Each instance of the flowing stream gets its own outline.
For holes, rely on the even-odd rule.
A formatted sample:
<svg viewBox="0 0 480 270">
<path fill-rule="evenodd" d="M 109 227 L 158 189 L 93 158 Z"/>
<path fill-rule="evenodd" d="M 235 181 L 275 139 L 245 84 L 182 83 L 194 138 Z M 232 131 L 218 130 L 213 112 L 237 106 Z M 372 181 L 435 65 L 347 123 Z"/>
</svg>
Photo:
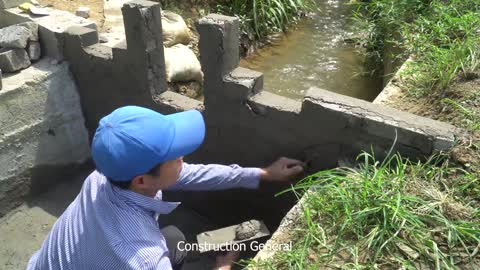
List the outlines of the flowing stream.
<svg viewBox="0 0 480 270">
<path fill-rule="evenodd" d="M 295 99 L 301 99 L 309 88 L 313 86 L 346 95 L 370 101 L 376 97 L 382 88 L 382 78 L 370 76 L 365 64 L 366 58 L 361 48 L 356 48 L 354 44 L 344 41 L 352 36 L 352 11 L 347 0 L 318 0 L 312 15 L 301 19 L 297 26 L 284 35 L 274 39 L 271 45 L 259 50 L 249 57 L 242 59 L 240 65 L 264 73 L 264 90 Z"/>
</svg>

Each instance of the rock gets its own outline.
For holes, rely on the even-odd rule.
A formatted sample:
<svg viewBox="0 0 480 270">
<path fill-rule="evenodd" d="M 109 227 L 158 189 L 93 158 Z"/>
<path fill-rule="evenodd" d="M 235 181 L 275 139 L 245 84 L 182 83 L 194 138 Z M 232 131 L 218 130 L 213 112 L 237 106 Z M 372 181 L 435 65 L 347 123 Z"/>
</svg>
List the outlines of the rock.
<svg viewBox="0 0 480 270">
<path fill-rule="evenodd" d="M 16 7 L 26 1 L 23 0 L 0 0 L 0 9 L 4 9 Z"/>
<path fill-rule="evenodd" d="M 250 238 L 256 235 L 260 230 L 261 224 L 259 221 L 255 220 L 252 220 L 241 223 L 236 229 L 236 240 L 242 240 Z"/>
<path fill-rule="evenodd" d="M 18 24 L 20 26 L 29 29 L 29 30 L 31 33 L 29 40 L 36 41 L 40 40 L 39 39 L 38 28 L 38 24 L 34 22 L 26 22 Z"/>
<path fill-rule="evenodd" d="M 182 44 L 177 44 L 172 47 L 168 48 L 164 48 L 167 82 L 181 82 L 194 81 L 203 82 L 203 74 L 200 63 L 195 55 L 191 49 L 186 46 Z"/>
<path fill-rule="evenodd" d="M 99 39 L 99 43 L 108 43 L 109 40 L 108 39 L 105 35 L 101 34 L 100 34 L 98 38 Z"/>
<path fill-rule="evenodd" d="M 86 7 L 80 7 L 75 11 L 75 15 L 86 19 L 90 17 L 90 8 Z"/>
<path fill-rule="evenodd" d="M 28 40 L 32 40 L 37 41 L 38 39 L 38 24 L 31 22 L 27 22 L 19 24 L 10 26 L 0 29 L 0 47 L 9 48 L 26 48 Z"/>
<path fill-rule="evenodd" d="M 14 72 L 24 68 L 27 68 L 31 63 L 27 53 L 24 49 L 3 49 L 1 50 L 0 51 L 0 69 L 1 69 L 5 72 Z"/>
<path fill-rule="evenodd" d="M 10 48 L 25 48 L 31 32 L 26 28 L 16 25 L 12 26 L 11 26 L 1 29 L 0 30 L 0 45 L 1 47 Z"/>
<path fill-rule="evenodd" d="M 189 30 L 185 22 L 181 16 L 165 9 L 162 13 L 162 31 L 164 46 L 169 47 L 173 46 L 173 45 L 181 43 L 187 45 L 190 41 L 190 37 Z"/>
<path fill-rule="evenodd" d="M 36 61 L 40 59 L 41 55 L 41 47 L 39 42 L 37 41 L 29 41 L 28 45 L 27 50 L 28 55 L 31 61 Z"/>
</svg>

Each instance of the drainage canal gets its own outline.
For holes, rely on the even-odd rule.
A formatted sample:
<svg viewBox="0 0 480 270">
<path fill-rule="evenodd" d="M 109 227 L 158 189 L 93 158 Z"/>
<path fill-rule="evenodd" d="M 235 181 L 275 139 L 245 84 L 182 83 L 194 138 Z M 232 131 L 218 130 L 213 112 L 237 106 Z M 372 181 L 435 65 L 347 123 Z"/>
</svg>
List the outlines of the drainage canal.
<svg viewBox="0 0 480 270">
<path fill-rule="evenodd" d="M 352 9 L 348 4 L 349 0 L 315 0 L 315 10 L 311 15 L 301 20 L 296 27 L 286 34 L 272 39 L 271 45 L 259 50 L 252 55 L 242 60 L 240 65 L 264 73 L 264 90 L 299 100 L 304 96 L 307 89 L 313 86 L 350 96 L 370 101 L 374 99 L 382 89 L 382 78 L 370 76 L 370 71 L 366 64 L 365 50 L 350 42 L 355 34 L 352 25 Z"/>
</svg>

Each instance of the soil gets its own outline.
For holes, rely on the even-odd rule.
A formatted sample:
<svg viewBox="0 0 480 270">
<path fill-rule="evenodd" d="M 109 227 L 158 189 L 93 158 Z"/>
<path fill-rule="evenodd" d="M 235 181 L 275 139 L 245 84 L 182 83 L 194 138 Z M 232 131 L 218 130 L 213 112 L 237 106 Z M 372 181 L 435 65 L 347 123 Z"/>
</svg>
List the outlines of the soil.
<svg viewBox="0 0 480 270">
<path fill-rule="evenodd" d="M 451 157 L 465 168 L 473 172 L 480 172 L 480 126 L 475 130 L 472 125 L 480 123 L 480 78 L 474 77 L 470 81 L 459 77 L 449 88 L 440 93 L 417 97 L 411 95 L 406 91 L 394 96 L 387 101 L 386 105 L 418 115 L 449 123 L 460 128 L 464 131 L 458 139 L 458 143 L 451 151 Z M 457 109 L 441 100 L 450 99 L 455 101 L 461 105 L 464 109 L 469 111 L 471 116 L 467 118 L 461 109 Z"/>
<path fill-rule="evenodd" d="M 50 6 L 56 9 L 68 11 L 74 14 L 78 7 L 90 7 L 90 19 L 94 21 L 97 25 L 100 30 L 103 26 L 104 18 L 104 0 L 39 0 L 39 3 L 43 6 Z"/>
</svg>

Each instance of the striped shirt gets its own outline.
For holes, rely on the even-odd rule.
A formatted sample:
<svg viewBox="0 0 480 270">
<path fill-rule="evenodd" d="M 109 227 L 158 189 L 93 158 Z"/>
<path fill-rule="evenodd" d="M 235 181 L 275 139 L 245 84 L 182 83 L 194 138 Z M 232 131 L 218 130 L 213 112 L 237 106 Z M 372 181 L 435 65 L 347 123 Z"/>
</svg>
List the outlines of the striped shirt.
<svg viewBox="0 0 480 270">
<path fill-rule="evenodd" d="M 158 192 L 154 199 L 129 190 L 125 190 L 110 184 L 104 176 L 95 170 L 86 179 L 78 195 L 56 222 L 39 250 L 30 258 L 27 270 L 40 269 L 116 269 L 171 269 L 171 264 L 168 258 L 168 251 L 165 240 L 161 233 L 156 218 L 160 214 L 168 214 L 181 203 L 162 201 L 162 191 Z M 171 190 L 217 190 L 233 188 L 257 188 L 260 180 L 260 168 L 242 168 L 237 165 L 197 165 L 184 163 L 179 179 Z"/>
</svg>

